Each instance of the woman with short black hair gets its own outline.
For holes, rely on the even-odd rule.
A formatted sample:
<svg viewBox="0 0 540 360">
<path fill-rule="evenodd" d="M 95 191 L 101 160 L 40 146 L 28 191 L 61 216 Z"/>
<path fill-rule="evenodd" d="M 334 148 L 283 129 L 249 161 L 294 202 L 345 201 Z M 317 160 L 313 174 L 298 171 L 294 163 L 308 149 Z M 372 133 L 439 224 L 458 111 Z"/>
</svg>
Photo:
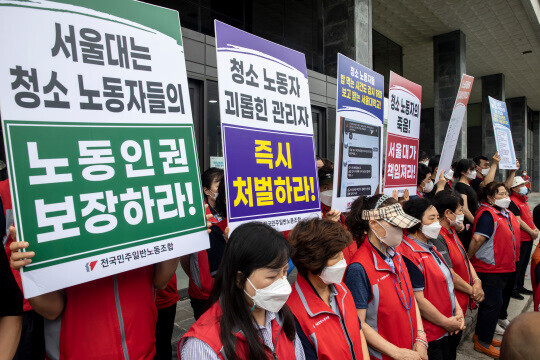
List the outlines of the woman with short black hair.
<svg viewBox="0 0 540 360">
<path fill-rule="evenodd" d="M 458 193 L 448 190 L 436 194 L 434 204 L 439 214 L 441 229 L 438 238 L 432 240 L 439 252 L 445 256 L 445 251 L 447 255 L 445 260 L 450 268 L 453 276 L 456 292 L 456 296 L 464 314 L 469 307 L 474 309 L 474 302 L 479 303 L 483 300 L 484 296 L 481 281 L 478 277 L 476 272 L 467 255 L 467 253 L 456 233 L 456 227 L 460 227 L 464 221 L 463 206 L 464 202 Z"/>
<path fill-rule="evenodd" d="M 221 262 L 226 243 L 226 233 L 228 224 L 226 202 L 226 195 L 223 169 L 210 168 L 201 175 L 206 210 L 207 220 L 211 225 L 209 234 L 210 248 L 181 257 L 181 265 L 183 269 L 189 277 L 188 292 L 192 309 L 196 320 L 205 312 L 209 305 L 208 301 L 213 284 L 215 275 Z"/>
</svg>

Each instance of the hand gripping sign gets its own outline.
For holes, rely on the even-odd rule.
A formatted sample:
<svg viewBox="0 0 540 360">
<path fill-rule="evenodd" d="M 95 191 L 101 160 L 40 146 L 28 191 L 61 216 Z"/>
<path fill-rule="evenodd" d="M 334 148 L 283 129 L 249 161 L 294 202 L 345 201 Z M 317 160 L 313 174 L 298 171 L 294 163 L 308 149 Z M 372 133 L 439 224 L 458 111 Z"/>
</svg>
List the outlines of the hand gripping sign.
<svg viewBox="0 0 540 360">
<path fill-rule="evenodd" d="M 36 253 L 31 264 L 22 269 L 23 288 L 27 298 L 180 256 L 209 247 L 202 196 L 178 12 L 132 0 L 119 0 L 111 4 L 87 0 L 27 2 L 3 1 L 0 13 L 2 56 L 0 60 L 0 106 L 18 240 L 30 242 L 29 249 Z"/>
<path fill-rule="evenodd" d="M 225 167 L 225 175 L 227 194 L 227 214 L 231 231 L 240 224 L 251 221 L 265 222 L 280 231 L 290 230 L 301 219 L 311 216 L 320 216 L 319 194 L 314 149 L 313 129 L 305 58 L 303 54 L 216 21 L 215 25 L 220 109 Z"/>
<path fill-rule="evenodd" d="M 385 170 L 385 178 L 384 191 L 386 195 L 392 196 L 393 190 L 398 190 L 400 195 L 408 188 L 410 194 L 415 194 L 417 187 L 418 157 L 421 104 L 421 86 L 410 81 L 390 71 L 389 100 Z"/>
</svg>

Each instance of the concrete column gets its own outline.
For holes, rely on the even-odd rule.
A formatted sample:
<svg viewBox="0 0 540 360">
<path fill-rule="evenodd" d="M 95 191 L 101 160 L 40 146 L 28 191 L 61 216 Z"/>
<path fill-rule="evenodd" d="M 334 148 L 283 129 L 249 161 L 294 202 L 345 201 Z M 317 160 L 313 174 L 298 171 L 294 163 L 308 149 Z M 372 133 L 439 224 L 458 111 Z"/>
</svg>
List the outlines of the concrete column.
<svg viewBox="0 0 540 360">
<path fill-rule="evenodd" d="M 339 52 L 348 57 L 372 69 L 372 0 L 323 0 L 324 52 L 324 57 L 325 71 L 326 75 L 335 77 L 337 69 L 337 53 Z"/>
<path fill-rule="evenodd" d="M 434 108 L 422 108 L 421 113 L 421 117 L 419 146 L 421 151 L 424 151 L 430 156 L 436 155 L 434 141 L 435 137 L 434 122 Z"/>
<path fill-rule="evenodd" d="M 528 158 L 529 158 L 527 142 L 528 142 L 527 129 L 528 129 L 527 125 L 528 121 L 527 116 L 527 97 L 515 97 L 517 98 L 506 99 L 506 103 L 512 134 L 516 154 L 516 158 L 520 161 L 521 169 L 527 168 Z"/>
<path fill-rule="evenodd" d="M 371 69 L 373 68 L 372 43 L 372 0 L 355 0 L 355 14 L 354 18 L 355 24 L 354 23 L 355 33 L 355 60 L 361 64 Z"/>
<path fill-rule="evenodd" d="M 533 190 L 537 192 L 540 191 L 540 111 L 533 111 L 532 114 L 531 120 L 533 124 L 533 155 L 532 153 L 533 161 L 533 169 L 527 169 L 532 182 Z"/>
<path fill-rule="evenodd" d="M 459 30 L 433 37 L 434 79 L 434 134 L 435 132 L 434 145 L 435 153 L 440 155 L 445 139 L 446 133 L 460 83 L 462 74 L 466 72 L 466 41 L 465 34 Z M 462 129 L 455 152 L 454 159 L 459 159 L 467 156 L 467 115 L 463 121 Z"/>
<path fill-rule="evenodd" d="M 505 78 L 504 74 L 500 73 L 498 74 L 489 75 L 481 77 L 482 95 L 482 154 L 489 158 L 496 152 L 496 147 L 493 130 L 490 107 L 488 97 L 488 95 L 498 100 L 505 101 Z"/>
</svg>

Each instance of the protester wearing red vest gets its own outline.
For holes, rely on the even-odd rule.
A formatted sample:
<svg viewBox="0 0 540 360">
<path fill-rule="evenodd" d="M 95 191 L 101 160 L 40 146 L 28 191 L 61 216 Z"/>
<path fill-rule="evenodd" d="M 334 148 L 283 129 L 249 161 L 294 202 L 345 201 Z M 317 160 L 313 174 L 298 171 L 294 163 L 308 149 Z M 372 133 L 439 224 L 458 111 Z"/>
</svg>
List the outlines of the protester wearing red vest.
<svg viewBox="0 0 540 360">
<path fill-rule="evenodd" d="M 511 188 L 511 192 L 510 196 L 511 202 L 509 209 L 517 218 L 520 224 L 520 230 L 521 230 L 519 259 L 517 267 L 514 287 L 512 297 L 521 300 L 525 298 L 522 295 L 531 295 L 532 291 L 524 288 L 524 280 L 526 271 L 530 258 L 532 252 L 533 242 L 539 235 L 539 231 L 534 224 L 531 210 L 528 203 L 528 181 L 521 177 L 515 177 Z"/>
<path fill-rule="evenodd" d="M 46 321 L 45 327 L 47 356 L 49 360 L 64 359 L 153 359 L 155 354 L 155 328 L 157 313 L 154 298 L 154 288 L 164 289 L 175 271 L 179 260 L 172 259 L 157 264 L 129 271 L 42 295 L 29 299 L 30 303 L 36 312 L 45 317 Z M 28 247 L 28 242 L 13 242 L 10 247 L 12 252 L 11 267 L 16 270 L 29 263 L 34 255 L 33 251 L 17 252 Z M 15 237 L 15 227 L 10 229 L 10 236 Z"/>
<path fill-rule="evenodd" d="M 226 239 L 225 232 L 228 224 L 226 217 L 220 217 L 219 214 L 208 206 L 206 209 L 206 214 L 211 216 L 208 220 L 212 225 L 210 228 L 210 248 L 187 256 L 189 260 L 188 267 L 184 269 L 189 276 L 188 292 L 193 310 L 195 319 L 198 319 L 207 308 L 215 274 L 221 262 L 221 258 L 226 244 Z"/>
<path fill-rule="evenodd" d="M 437 238 L 441 228 L 438 219 L 438 213 L 429 200 L 417 198 L 404 204 L 404 212 L 422 222 L 409 229 L 409 235 L 405 236 L 403 242 L 397 249 L 407 258 L 406 263 L 410 275 L 415 297 L 418 303 L 429 345 L 428 354 L 430 359 L 455 359 L 457 347 L 461 338 L 461 332 L 464 328 L 464 315 L 455 295 L 453 277 L 441 254 L 434 247 L 432 240 Z"/>
<path fill-rule="evenodd" d="M 225 195 L 225 185 L 223 180 L 223 170 L 215 168 L 210 168 L 203 173 L 201 178 L 205 200 L 207 220 L 211 223 L 209 239 L 210 239 L 210 248 L 199 252 L 181 257 L 181 264 L 183 269 L 189 277 L 188 292 L 195 319 L 199 318 L 208 306 L 208 301 L 217 269 L 221 261 L 226 242 L 225 233 L 228 224 L 226 216 Z"/>
<path fill-rule="evenodd" d="M 302 345 L 296 333 L 293 314 L 285 304 L 291 292 L 291 287 L 286 277 L 290 247 L 283 235 L 267 225 L 253 222 L 241 225 L 234 230 L 226 246 L 220 269 L 216 275 L 210 300 L 211 306 L 195 323 L 179 341 L 177 352 L 179 359 L 190 360 L 209 360 L 238 358 L 244 360 L 297 359 L 301 360 L 305 359 Z"/>
<path fill-rule="evenodd" d="M 498 319 L 505 320 L 508 305 L 513 285 L 510 288 L 507 284 L 515 270 L 515 265 L 517 260 L 518 244 L 521 235 L 517 218 L 507 209 L 511 201 L 503 183 L 493 182 L 486 185 L 481 192 L 481 205 L 476 215 L 473 227 L 473 237 L 468 251 L 468 255 L 482 282 L 482 286 L 485 294 L 485 299 L 479 307 L 476 329 L 477 339 L 474 346 L 476 350 L 494 358 L 499 357 L 500 351 L 493 346 L 493 339 L 498 323 Z M 498 332 L 505 332 L 502 328 Z"/>
<path fill-rule="evenodd" d="M 295 249 L 292 259 L 298 270 L 298 275 L 291 294 L 287 302 L 295 317 L 297 331 L 304 348 L 305 355 L 307 360 L 324 359 L 344 359 L 367 360 L 369 356 L 352 296 L 350 292 L 342 281 L 347 264 L 342 252 L 352 241 L 352 237 L 345 227 L 330 220 L 321 220 L 316 218 L 298 223 L 291 232 L 288 240 Z"/>
<path fill-rule="evenodd" d="M 461 227 L 464 221 L 463 206 L 464 202 L 461 196 L 457 193 L 450 190 L 446 190 L 435 195 L 434 204 L 439 214 L 439 221 L 441 228 L 438 239 L 433 241 L 437 249 L 443 256 L 452 273 L 458 302 L 465 313 L 468 308 L 474 309 L 475 303 L 480 303 L 484 298 L 481 281 L 478 277 L 475 270 L 468 257 L 466 251 L 457 235 L 455 227 Z"/>
<path fill-rule="evenodd" d="M 360 246 L 346 272 L 345 281 L 352 293 L 369 349 L 371 359 L 427 359 L 427 341 L 409 275 L 402 256 L 395 248 L 402 240 L 402 228 L 412 226 L 419 221 L 406 215 L 395 198 L 390 198 L 384 195 L 376 195 L 369 198 L 360 197 L 353 202 L 347 220 L 348 227 Z"/>
</svg>

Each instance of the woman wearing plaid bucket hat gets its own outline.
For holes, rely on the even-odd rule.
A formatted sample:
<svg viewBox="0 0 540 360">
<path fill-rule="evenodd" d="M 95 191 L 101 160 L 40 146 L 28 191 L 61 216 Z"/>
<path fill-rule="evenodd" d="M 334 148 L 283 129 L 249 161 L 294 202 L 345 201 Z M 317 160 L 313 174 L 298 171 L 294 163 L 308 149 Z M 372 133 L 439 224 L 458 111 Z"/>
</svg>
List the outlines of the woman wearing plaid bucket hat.
<svg viewBox="0 0 540 360">
<path fill-rule="evenodd" d="M 377 195 L 369 198 L 359 197 L 352 203 L 346 224 L 359 247 L 345 273 L 345 283 L 351 291 L 369 349 L 371 359 L 404 359 L 427 360 L 427 341 L 406 266 L 400 253 L 394 249 L 402 241 L 402 229 L 418 224 L 417 220 L 405 214 L 396 200 L 385 195 Z"/>
<path fill-rule="evenodd" d="M 441 229 L 437 210 L 428 199 L 416 198 L 404 204 L 404 212 L 421 221 L 410 228 L 409 233 L 404 239 L 399 248 L 406 260 L 405 262 L 410 275 L 415 297 L 418 304 L 429 344 L 428 354 L 430 360 L 442 359 L 447 360 L 455 360 L 457 346 L 461 337 L 461 332 L 464 328 L 464 315 L 455 295 L 453 277 L 442 256 L 434 246 L 432 240 L 437 238 Z"/>
</svg>

